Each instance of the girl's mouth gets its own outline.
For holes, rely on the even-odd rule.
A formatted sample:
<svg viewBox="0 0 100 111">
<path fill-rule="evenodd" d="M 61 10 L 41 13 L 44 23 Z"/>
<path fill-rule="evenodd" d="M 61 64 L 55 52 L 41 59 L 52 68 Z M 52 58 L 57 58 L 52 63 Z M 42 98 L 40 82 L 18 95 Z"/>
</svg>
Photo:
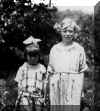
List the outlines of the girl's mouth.
<svg viewBox="0 0 100 111">
<path fill-rule="evenodd" d="M 72 39 L 72 37 L 70 36 L 64 36 L 64 38 L 68 39 Z"/>
</svg>

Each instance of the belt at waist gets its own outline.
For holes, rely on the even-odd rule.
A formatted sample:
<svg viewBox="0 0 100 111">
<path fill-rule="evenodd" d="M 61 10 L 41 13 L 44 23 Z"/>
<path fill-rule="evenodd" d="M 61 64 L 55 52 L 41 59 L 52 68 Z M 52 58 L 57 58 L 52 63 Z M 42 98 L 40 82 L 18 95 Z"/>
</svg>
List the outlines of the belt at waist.
<svg viewBox="0 0 100 111">
<path fill-rule="evenodd" d="M 81 74 L 78 72 L 54 72 L 51 74 L 55 74 L 56 75 L 57 74 L 64 75 L 68 74 L 66 75 L 71 74 Z"/>
</svg>

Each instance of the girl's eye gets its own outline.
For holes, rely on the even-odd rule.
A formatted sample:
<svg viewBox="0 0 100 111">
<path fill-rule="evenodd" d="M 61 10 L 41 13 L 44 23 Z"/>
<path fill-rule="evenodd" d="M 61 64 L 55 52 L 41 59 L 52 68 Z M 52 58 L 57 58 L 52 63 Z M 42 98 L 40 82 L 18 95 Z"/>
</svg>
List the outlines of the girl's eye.
<svg viewBox="0 0 100 111">
<path fill-rule="evenodd" d="M 72 33 L 74 31 L 70 30 L 63 30 L 62 32 L 66 33 L 67 32 Z"/>
<path fill-rule="evenodd" d="M 74 31 L 71 30 L 67 30 L 71 33 Z"/>
</svg>

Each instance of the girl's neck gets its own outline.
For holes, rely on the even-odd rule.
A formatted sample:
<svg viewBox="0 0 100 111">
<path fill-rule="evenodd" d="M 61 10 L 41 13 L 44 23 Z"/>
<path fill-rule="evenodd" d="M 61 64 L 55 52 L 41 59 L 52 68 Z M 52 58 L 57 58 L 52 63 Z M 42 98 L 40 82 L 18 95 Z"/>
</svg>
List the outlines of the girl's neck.
<svg viewBox="0 0 100 111">
<path fill-rule="evenodd" d="M 40 64 L 39 63 L 35 64 L 29 64 L 28 62 L 28 66 L 31 67 L 36 67 Z"/>
<path fill-rule="evenodd" d="M 73 41 L 67 42 L 62 41 L 62 44 L 65 46 L 69 46 L 73 44 Z"/>
</svg>

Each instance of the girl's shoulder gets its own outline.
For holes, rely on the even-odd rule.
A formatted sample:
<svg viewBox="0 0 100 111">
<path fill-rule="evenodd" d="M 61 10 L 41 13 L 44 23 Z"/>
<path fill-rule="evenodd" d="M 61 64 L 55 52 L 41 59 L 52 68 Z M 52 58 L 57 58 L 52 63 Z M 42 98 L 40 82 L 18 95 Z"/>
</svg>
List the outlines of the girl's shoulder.
<svg viewBox="0 0 100 111">
<path fill-rule="evenodd" d="M 52 46 L 54 47 L 51 48 L 56 48 L 61 46 L 61 42 L 58 43 Z"/>
<path fill-rule="evenodd" d="M 52 46 L 51 51 L 56 51 L 60 49 L 61 49 L 62 45 L 61 46 L 61 42 L 58 43 Z"/>
<path fill-rule="evenodd" d="M 73 43 L 75 48 L 79 51 L 84 51 L 84 49 L 82 45 L 76 42 Z"/>
<path fill-rule="evenodd" d="M 28 65 L 27 62 L 25 62 L 18 68 L 21 70 L 26 70 Z"/>
</svg>

